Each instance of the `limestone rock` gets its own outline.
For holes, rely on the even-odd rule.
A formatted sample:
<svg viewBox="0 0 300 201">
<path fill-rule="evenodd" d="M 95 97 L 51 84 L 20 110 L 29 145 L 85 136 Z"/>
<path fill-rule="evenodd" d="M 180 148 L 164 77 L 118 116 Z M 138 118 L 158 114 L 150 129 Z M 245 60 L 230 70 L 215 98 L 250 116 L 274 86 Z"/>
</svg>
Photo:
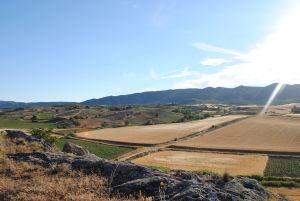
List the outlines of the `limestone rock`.
<svg viewBox="0 0 300 201">
<path fill-rule="evenodd" d="M 77 145 L 69 142 L 65 144 L 62 151 L 67 153 L 71 153 L 75 155 L 81 156 L 88 155 L 89 153 L 89 151 L 85 149 L 78 145 Z"/>
<path fill-rule="evenodd" d="M 51 150 L 52 148 L 52 146 L 43 139 L 40 139 L 27 134 L 21 131 L 17 130 L 6 130 L 5 133 L 6 133 L 6 137 L 10 138 L 11 139 L 21 139 L 25 140 L 29 142 L 35 142 L 39 143 L 43 146 L 45 150 Z"/>
</svg>

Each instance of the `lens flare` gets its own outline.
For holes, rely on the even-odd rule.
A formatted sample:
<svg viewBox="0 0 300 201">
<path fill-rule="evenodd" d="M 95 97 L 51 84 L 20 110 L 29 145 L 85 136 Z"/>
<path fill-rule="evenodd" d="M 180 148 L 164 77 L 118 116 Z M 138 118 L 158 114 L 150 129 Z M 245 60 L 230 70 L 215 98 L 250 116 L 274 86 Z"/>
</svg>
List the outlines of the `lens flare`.
<svg viewBox="0 0 300 201">
<path fill-rule="evenodd" d="M 273 91 L 270 97 L 264 107 L 260 114 L 261 115 L 267 114 L 266 113 L 267 111 L 270 106 L 273 102 L 277 95 L 284 89 L 285 85 L 286 84 L 280 83 L 279 82 Z"/>
</svg>

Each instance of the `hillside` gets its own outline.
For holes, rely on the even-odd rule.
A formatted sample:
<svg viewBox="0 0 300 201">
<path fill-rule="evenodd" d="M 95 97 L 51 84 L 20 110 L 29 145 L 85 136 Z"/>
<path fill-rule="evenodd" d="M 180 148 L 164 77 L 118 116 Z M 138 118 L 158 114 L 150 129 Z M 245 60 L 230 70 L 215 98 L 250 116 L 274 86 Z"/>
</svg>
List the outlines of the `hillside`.
<svg viewBox="0 0 300 201">
<path fill-rule="evenodd" d="M 138 104 L 142 105 L 149 104 L 168 104 L 172 103 L 177 104 L 186 104 L 209 103 L 232 104 L 242 105 L 243 104 L 265 104 L 276 86 L 276 84 L 272 84 L 264 87 L 259 87 L 241 86 L 234 88 L 226 88 L 220 87 L 214 88 L 210 87 L 202 89 L 181 89 L 156 91 L 137 93 L 127 95 L 113 96 L 109 96 L 97 99 L 93 99 L 87 100 L 78 104 L 91 106 L 106 105 L 129 105 Z M 275 103 L 283 103 L 300 102 L 300 83 L 295 85 L 287 85 L 284 89 L 278 96 Z M 30 103 L 7 101 L 0 101 L 0 108 L 16 108 L 21 107 L 44 106 L 75 104 L 75 102 L 36 102 Z"/>
<path fill-rule="evenodd" d="M 1 101 L 0 99 L 0 108 L 12 108 L 27 107 L 44 106 L 44 107 L 57 105 L 58 106 L 66 105 L 69 104 L 73 104 L 76 102 L 28 102 L 30 103 L 22 102 L 6 101 Z"/>
<path fill-rule="evenodd" d="M 81 104 L 93 106 L 98 105 L 115 105 L 138 104 L 167 104 L 171 103 L 180 104 L 212 103 L 233 104 L 264 104 L 268 99 L 276 86 L 276 84 L 272 84 L 265 87 L 255 87 L 241 86 L 234 88 L 225 88 L 221 87 L 215 88 L 210 87 L 202 89 L 182 89 L 159 91 L 148 92 L 138 93 L 127 95 L 115 96 L 111 96 L 98 99 L 94 99 L 88 100 Z M 295 85 L 286 85 L 285 89 L 279 94 L 276 100 L 277 103 L 287 103 L 296 102 L 300 101 L 300 84 Z"/>
</svg>

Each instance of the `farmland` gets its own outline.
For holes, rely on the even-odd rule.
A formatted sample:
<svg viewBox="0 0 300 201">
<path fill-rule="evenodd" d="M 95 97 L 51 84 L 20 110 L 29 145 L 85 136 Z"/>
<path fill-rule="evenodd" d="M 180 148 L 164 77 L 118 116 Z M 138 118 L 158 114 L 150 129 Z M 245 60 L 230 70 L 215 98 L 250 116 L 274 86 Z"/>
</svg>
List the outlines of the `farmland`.
<svg viewBox="0 0 300 201">
<path fill-rule="evenodd" d="M 297 201 L 298 200 L 300 200 L 300 189 L 298 188 L 266 188 L 270 191 L 274 193 L 276 193 L 280 195 L 284 195 L 288 197 L 289 199 Z"/>
<path fill-rule="evenodd" d="M 289 153 L 293 152 L 296 153 L 300 152 L 300 118 L 265 116 L 256 116 L 235 123 L 211 132 L 204 136 L 200 136 L 176 143 L 176 147 L 185 147 L 205 149 L 216 150 L 230 150 L 241 151 L 245 150 L 258 152 L 262 151 L 281 152 Z"/>
<path fill-rule="evenodd" d="M 63 138 L 61 138 L 57 140 L 56 145 L 61 151 L 63 147 L 67 142 L 70 142 L 78 145 L 83 147 L 88 150 L 92 153 L 100 157 L 107 159 L 113 159 L 121 155 L 133 150 L 133 149 L 123 147 L 119 147 L 115 146 L 107 145 L 96 143 L 85 141 L 73 139 Z"/>
<path fill-rule="evenodd" d="M 263 175 L 267 162 L 269 156 L 263 155 L 257 155 L 253 154 L 245 155 L 223 154 L 213 153 L 208 153 L 177 151 L 161 151 L 148 155 L 144 157 L 133 160 L 134 163 L 151 166 L 156 166 L 164 168 L 180 170 L 199 171 L 209 171 L 221 174 L 228 173 L 234 175 Z"/>
<path fill-rule="evenodd" d="M 18 128 L 23 129 L 40 128 L 54 128 L 56 127 L 55 124 L 42 122 L 34 122 L 19 120 L 12 119 L 0 118 L 0 128 Z"/>
<path fill-rule="evenodd" d="M 278 157 L 273 157 L 275 156 L 269 158 L 268 164 L 265 171 L 265 175 L 267 176 L 271 176 L 290 177 L 300 177 L 300 158 L 296 158 Z"/>
<path fill-rule="evenodd" d="M 156 144 L 163 143 L 174 140 L 178 138 L 184 137 L 194 133 L 203 131 L 208 129 L 214 126 L 222 124 L 242 118 L 247 117 L 244 115 L 230 115 L 226 116 L 211 118 L 183 123 L 163 124 L 158 125 L 140 126 L 131 126 L 127 127 L 115 128 L 102 129 L 91 131 L 79 133 L 76 135 L 79 137 L 99 140 L 120 142 L 134 144 Z"/>
<path fill-rule="evenodd" d="M 149 125 L 173 123 L 185 122 L 203 119 L 210 117 L 221 115 L 236 114 L 242 114 L 247 113 L 248 109 L 240 109 L 223 105 L 215 105 L 207 104 L 190 106 L 184 105 L 145 105 L 123 106 L 96 106 L 92 107 L 74 104 L 74 105 L 39 107 L 31 107 L 8 109 L 0 109 L 0 127 L 15 128 L 19 128 L 56 127 L 59 129 L 67 129 L 75 131 L 80 130 L 89 130 L 103 128 L 113 128 L 127 126 Z"/>
</svg>

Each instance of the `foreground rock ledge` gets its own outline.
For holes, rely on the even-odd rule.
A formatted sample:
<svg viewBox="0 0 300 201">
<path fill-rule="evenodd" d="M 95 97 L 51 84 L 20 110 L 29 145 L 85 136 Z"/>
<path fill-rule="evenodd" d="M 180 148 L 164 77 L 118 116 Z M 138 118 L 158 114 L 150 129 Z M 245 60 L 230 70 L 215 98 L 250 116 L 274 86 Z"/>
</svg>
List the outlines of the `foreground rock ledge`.
<svg viewBox="0 0 300 201">
<path fill-rule="evenodd" d="M 78 170 L 90 174 L 95 174 L 108 178 L 111 187 L 109 190 L 112 195 L 131 196 L 137 196 L 141 194 L 147 197 L 152 197 L 156 200 L 180 200 L 184 201 L 205 200 L 215 201 L 222 200 L 230 201 L 247 200 L 253 200 L 258 201 L 267 200 L 270 194 L 255 180 L 244 177 L 235 177 L 231 178 L 226 183 L 220 176 L 212 174 L 205 175 L 182 171 L 173 172 L 168 174 L 163 172 L 142 166 L 124 162 L 116 162 L 102 159 L 93 155 L 76 156 L 60 152 L 59 153 L 47 152 L 34 152 L 32 153 L 22 153 L 12 154 L 7 156 L 13 160 L 29 162 L 47 167 L 53 164 L 69 164 L 73 170 Z"/>
</svg>

